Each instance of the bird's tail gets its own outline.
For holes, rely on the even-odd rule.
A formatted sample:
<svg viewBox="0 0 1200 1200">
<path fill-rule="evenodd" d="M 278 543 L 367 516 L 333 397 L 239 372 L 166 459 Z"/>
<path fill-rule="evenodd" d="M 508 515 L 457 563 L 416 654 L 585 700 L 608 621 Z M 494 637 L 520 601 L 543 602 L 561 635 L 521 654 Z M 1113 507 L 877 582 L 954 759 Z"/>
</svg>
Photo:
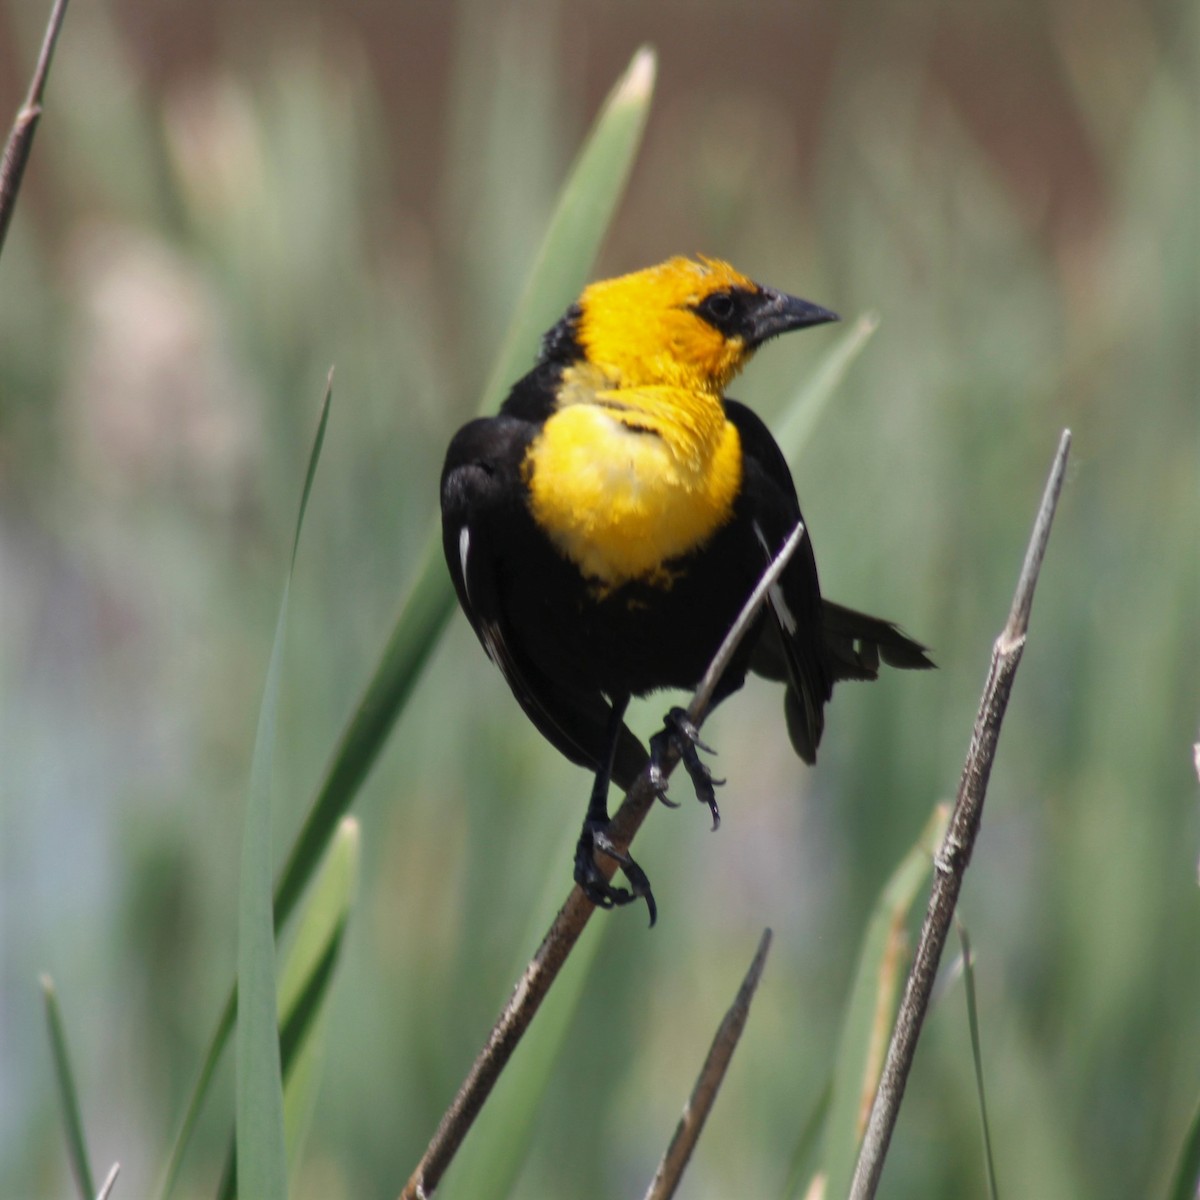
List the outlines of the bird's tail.
<svg viewBox="0 0 1200 1200">
<path fill-rule="evenodd" d="M 872 680 L 877 678 L 880 663 L 900 669 L 929 669 L 936 666 L 928 656 L 926 647 L 902 633 L 893 623 L 823 600 L 823 621 L 824 643 L 828 666 L 833 680 Z"/>
<path fill-rule="evenodd" d="M 935 666 L 924 646 L 904 634 L 891 622 L 822 600 L 822 664 L 828 687 L 841 680 L 875 680 L 881 663 L 898 669 L 929 669 Z M 813 764 L 823 729 L 823 703 L 813 703 L 808 695 L 797 689 L 795 679 L 789 679 L 785 700 L 785 712 L 790 738 L 797 753 L 806 763 Z"/>
</svg>

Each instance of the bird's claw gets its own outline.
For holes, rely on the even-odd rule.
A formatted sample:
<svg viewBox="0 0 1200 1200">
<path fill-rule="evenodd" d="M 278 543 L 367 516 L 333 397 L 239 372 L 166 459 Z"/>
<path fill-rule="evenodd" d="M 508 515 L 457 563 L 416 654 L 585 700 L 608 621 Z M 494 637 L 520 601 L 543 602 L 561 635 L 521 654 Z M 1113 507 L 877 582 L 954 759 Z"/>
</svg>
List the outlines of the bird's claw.
<svg viewBox="0 0 1200 1200">
<path fill-rule="evenodd" d="M 667 794 L 668 781 L 658 761 L 652 758 L 649 774 L 651 786 L 657 799 L 667 807 L 673 809 L 681 807 L 680 803 L 669 798 Z"/>
<path fill-rule="evenodd" d="M 724 780 L 714 778 L 710 770 L 699 758 L 698 750 L 715 753 L 713 749 L 700 740 L 697 728 L 683 708 L 674 706 L 664 717 L 664 729 L 651 738 L 652 767 L 659 797 L 668 803 L 663 795 L 665 784 L 662 762 L 669 749 L 674 749 L 691 780 L 698 800 L 709 807 L 713 821 L 712 830 L 716 831 L 720 824 L 720 814 L 714 788 L 724 784 Z"/>
<path fill-rule="evenodd" d="M 657 907 L 648 878 L 643 870 L 628 853 L 617 849 L 608 832 L 608 822 L 588 820 L 584 824 L 576 849 L 574 879 L 589 900 L 599 907 L 608 909 L 625 905 L 642 898 L 646 901 L 652 928 L 656 923 Z M 596 851 L 615 861 L 631 884 L 630 889 L 614 886 L 600 870 L 595 861 Z"/>
</svg>

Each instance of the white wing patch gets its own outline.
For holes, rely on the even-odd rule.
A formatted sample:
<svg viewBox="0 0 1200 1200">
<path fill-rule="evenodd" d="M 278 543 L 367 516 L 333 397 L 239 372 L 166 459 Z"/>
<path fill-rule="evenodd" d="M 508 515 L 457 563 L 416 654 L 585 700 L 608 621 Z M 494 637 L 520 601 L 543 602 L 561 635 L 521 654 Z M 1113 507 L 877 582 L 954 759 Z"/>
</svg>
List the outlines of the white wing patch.
<svg viewBox="0 0 1200 1200">
<path fill-rule="evenodd" d="M 468 564 L 470 541 L 469 527 L 464 524 L 460 530 L 459 539 L 459 547 L 460 567 L 464 590 L 469 604 L 471 602 L 469 585 Z"/>
<path fill-rule="evenodd" d="M 790 636 L 795 635 L 797 628 L 797 622 L 794 615 L 788 607 L 783 595 L 780 585 L 776 583 L 771 586 L 768 592 L 769 603 L 785 633 Z M 752 527 L 763 549 L 768 563 L 773 559 L 773 553 L 763 532 L 757 521 L 752 521 Z"/>
</svg>

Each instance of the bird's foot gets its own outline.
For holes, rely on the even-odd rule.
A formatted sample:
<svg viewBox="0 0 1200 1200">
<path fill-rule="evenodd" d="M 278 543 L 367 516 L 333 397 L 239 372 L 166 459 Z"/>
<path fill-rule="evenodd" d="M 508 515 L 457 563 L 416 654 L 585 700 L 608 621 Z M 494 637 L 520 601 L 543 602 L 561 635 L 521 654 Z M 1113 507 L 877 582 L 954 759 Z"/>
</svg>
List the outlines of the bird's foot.
<svg viewBox="0 0 1200 1200">
<path fill-rule="evenodd" d="M 653 778 L 660 799 L 669 804 L 665 797 L 666 782 L 662 763 L 671 748 L 677 753 L 692 782 L 698 800 L 707 805 L 712 815 L 714 832 L 720 827 L 720 814 L 714 788 L 724 784 L 724 780 L 714 778 L 710 770 L 699 758 L 698 750 L 715 753 L 713 749 L 700 740 L 698 731 L 682 707 L 674 707 L 664 716 L 664 729 L 653 736 L 650 743 Z"/>
<path fill-rule="evenodd" d="M 651 928 L 655 925 L 657 914 L 656 905 L 648 878 L 643 870 L 628 853 L 618 850 L 610 838 L 608 821 L 587 819 L 584 824 L 576 849 L 574 879 L 586 896 L 593 904 L 606 909 L 625 905 L 641 898 L 645 899 L 648 908 Z M 600 870 L 595 861 L 596 851 L 616 862 L 630 883 L 631 889 L 613 886 Z"/>
</svg>

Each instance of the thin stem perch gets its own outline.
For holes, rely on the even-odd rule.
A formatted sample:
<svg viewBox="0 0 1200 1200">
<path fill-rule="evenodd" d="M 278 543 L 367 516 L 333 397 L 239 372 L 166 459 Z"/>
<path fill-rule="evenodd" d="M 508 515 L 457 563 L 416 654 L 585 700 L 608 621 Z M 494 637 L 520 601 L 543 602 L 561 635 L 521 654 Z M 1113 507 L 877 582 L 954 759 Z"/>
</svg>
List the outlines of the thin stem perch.
<svg viewBox="0 0 1200 1200">
<path fill-rule="evenodd" d="M 116 1180 L 120 1170 L 120 1162 L 115 1162 L 109 1171 L 96 1197 L 96 1200 L 108 1200 L 115 1186 Z"/>
<path fill-rule="evenodd" d="M 590 918 L 595 907 L 575 885 L 521 977 L 421 1159 L 401 1193 L 400 1200 L 423 1200 L 431 1196 Z M 798 524 L 761 578 L 713 660 L 688 709 L 688 717 L 697 728 L 701 726 L 717 682 L 754 621 L 770 587 L 776 582 L 804 535 L 804 525 Z M 658 775 L 649 764 L 632 786 L 610 824 L 610 836 L 618 851 L 626 850 L 658 796 L 658 790 L 676 764 L 677 756 L 669 751 Z M 617 863 L 603 855 L 597 862 L 610 878 Z"/>
<path fill-rule="evenodd" d="M 1006 625 L 995 642 L 989 670 L 949 825 L 935 860 L 935 876 L 927 910 L 858 1159 L 850 1194 L 851 1200 L 872 1200 L 877 1188 L 941 956 L 948 935 L 962 882 L 980 827 L 983 803 L 1003 719 L 1026 639 L 1032 601 L 1064 477 L 1071 440 L 1070 430 L 1064 430 L 1041 502 Z"/>
<path fill-rule="evenodd" d="M 674 1134 L 645 1196 L 645 1200 L 669 1200 L 674 1194 L 704 1126 L 748 1018 L 750 1005 L 761 977 L 772 935 L 770 929 L 765 929 L 755 955 L 734 1001 L 718 1029 L 700 1073 Z"/>
<path fill-rule="evenodd" d="M 0 252 L 2 250 L 38 122 L 42 112 L 42 100 L 52 57 L 65 17 L 67 0 L 56 0 L 48 22 L 39 57 L 27 96 L 16 117 L 0 162 Z"/>
</svg>

